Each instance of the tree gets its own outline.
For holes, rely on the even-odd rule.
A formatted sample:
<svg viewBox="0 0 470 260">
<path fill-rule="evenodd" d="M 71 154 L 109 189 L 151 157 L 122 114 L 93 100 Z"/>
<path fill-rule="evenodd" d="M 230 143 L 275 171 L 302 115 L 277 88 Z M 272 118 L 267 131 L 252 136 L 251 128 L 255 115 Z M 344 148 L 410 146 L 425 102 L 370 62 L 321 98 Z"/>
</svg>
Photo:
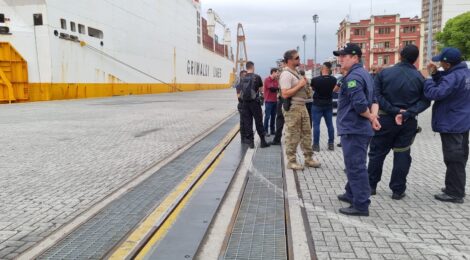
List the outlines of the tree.
<svg viewBox="0 0 470 260">
<path fill-rule="evenodd" d="M 446 25 L 442 31 L 437 33 L 436 38 L 439 42 L 439 48 L 448 47 L 454 47 L 459 49 L 462 53 L 464 60 L 470 59 L 470 12 L 466 12 L 447 21 Z"/>
</svg>

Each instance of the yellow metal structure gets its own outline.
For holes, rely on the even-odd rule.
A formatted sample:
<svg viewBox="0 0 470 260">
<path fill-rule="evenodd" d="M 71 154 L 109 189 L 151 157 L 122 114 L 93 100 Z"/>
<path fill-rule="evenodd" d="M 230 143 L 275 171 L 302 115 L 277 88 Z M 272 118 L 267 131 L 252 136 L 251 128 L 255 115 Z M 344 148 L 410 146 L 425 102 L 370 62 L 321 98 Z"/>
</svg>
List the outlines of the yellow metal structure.
<svg viewBox="0 0 470 260">
<path fill-rule="evenodd" d="M 28 76 L 27 63 L 17 51 L 10 43 L 0 42 L 0 102 L 24 101 L 29 99 L 29 93 Z"/>
</svg>

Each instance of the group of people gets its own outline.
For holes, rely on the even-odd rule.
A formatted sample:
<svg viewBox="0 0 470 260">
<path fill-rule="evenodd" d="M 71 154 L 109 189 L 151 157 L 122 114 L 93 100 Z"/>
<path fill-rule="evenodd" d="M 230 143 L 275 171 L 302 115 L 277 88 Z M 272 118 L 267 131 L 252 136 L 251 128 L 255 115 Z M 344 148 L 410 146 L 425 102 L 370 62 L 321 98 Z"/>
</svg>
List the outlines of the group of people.
<svg viewBox="0 0 470 260">
<path fill-rule="evenodd" d="M 400 62 L 391 67 L 382 70 L 373 76 L 366 71 L 361 63 L 362 51 L 357 44 L 348 43 L 345 47 L 332 53 L 338 57 L 344 76 L 338 83 L 331 75 L 331 64 L 323 64 L 321 76 L 313 79 L 310 84 L 296 69 L 301 64 L 297 50 L 288 50 L 284 55 L 285 66 L 282 70 L 272 69 L 271 74 L 263 83 L 260 77 L 254 74 L 254 65 L 251 61 L 246 65 L 247 73 L 237 86 L 239 104 L 242 141 L 254 148 L 252 122 L 255 118 L 257 132 L 261 139 L 261 147 L 269 146 L 265 138 L 269 132 L 275 136 L 271 144 L 276 145 L 280 144 L 284 125 L 285 148 L 288 168 L 299 171 L 304 167 L 297 161 L 296 153 L 299 143 L 305 159 L 304 164 L 308 167 L 320 167 L 320 162 L 313 157 L 314 151 L 319 151 L 319 121 L 324 116 L 328 129 L 328 149 L 333 150 L 334 130 L 332 122 L 332 92 L 338 91 L 337 133 L 340 137 L 347 180 L 344 194 L 338 195 L 339 200 L 352 205 L 338 210 L 345 215 L 369 216 L 370 195 L 375 195 L 377 186 L 381 179 L 384 161 L 390 150 L 394 153 L 393 167 L 389 186 L 392 191 L 392 199 L 399 200 L 406 196 L 406 182 L 411 164 L 411 147 L 415 137 L 419 131 L 417 115 L 424 111 L 434 102 L 432 113 L 432 130 L 440 133 L 444 160 L 446 167 L 445 186 L 434 198 L 445 202 L 462 203 L 465 196 L 466 168 L 469 153 L 470 107 L 470 71 L 462 58 L 461 52 L 455 48 L 444 48 L 438 56 L 433 57 L 433 61 L 440 62 L 440 70 L 433 62 L 426 66 L 430 75 L 426 80 L 414 65 L 419 56 L 419 49 L 414 45 L 407 45 L 400 51 Z M 262 86 L 266 104 L 264 125 L 262 121 L 262 103 L 259 92 Z M 306 108 L 313 98 L 310 109 Z M 312 141 L 312 122 L 314 137 Z"/>
</svg>

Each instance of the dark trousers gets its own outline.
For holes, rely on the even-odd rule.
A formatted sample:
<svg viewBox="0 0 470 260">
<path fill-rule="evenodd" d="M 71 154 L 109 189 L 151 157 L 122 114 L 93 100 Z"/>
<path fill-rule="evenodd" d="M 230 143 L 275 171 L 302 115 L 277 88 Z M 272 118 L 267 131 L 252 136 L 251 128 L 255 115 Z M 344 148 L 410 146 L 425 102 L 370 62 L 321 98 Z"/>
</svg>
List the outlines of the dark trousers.
<svg viewBox="0 0 470 260">
<path fill-rule="evenodd" d="M 243 103 L 239 102 L 237 108 L 239 113 L 240 119 L 240 136 L 243 142 L 243 139 L 244 141 L 246 135 L 245 133 L 245 129 L 243 119 L 243 115 L 242 104 Z"/>
<path fill-rule="evenodd" d="M 279 99 L 276 108 L 276 127 L 275 136 L 273 140 L 275 142 L 279 142 L 281 141 L 284 123 L 284 118 L 282 110 L 282 101 L 283 100 Z"/>
<path fill-rule="evenodd" d="M 441 137 L 444 161 L 446 165 L 445 188 L 445 192 L 449 195 L 459 198 L 463 198 L 465 196 L 466 174 L 465 168 L 468 160 L 469 152 L 469 131 L 461 134 L 453 133 L 440 133 Z"/>
<path fill-rule="evenodd" d="M 348 181 L 345 187 L 347 197 L 353 201 L 352 206 L 356 209 L 362 211 L 367 211 L 370 204 L 370 188 L 366 165 L 367 157 L 367 151 L 370 140 L 370 136 L 356 135 L 352 135 L 342 135 L 341 138 L 344 162 L 346 167 L 346 172 Z"/>
<path fill-rule="evenodd" d="M 271 134 L 274 134 L 275 130 L 275 126 L 276 110 L 277 102 L 265 102 L 265 109 L 264 126 L 265 132 L 268 133 L 268 130 L 270 130 Z M 268 128 L 269 125 L 269 129 Z"/>
<path fill-rule="evenodd" d="M 242 113 L 244 129 L 246 139 L 252 141 L 254 140 L 253 127 L 253 119 L 254 119 L 257 132 L 260 137 L 264 137 L 265 135 L 262 119 L 262 109 L 260 103 L 257 101 L 244 101 L 242 105 Z"/>
<path fill-rule="evenodd" d="M 372 189 L 376 189 L 378 182 L 380 182 L 382 174 L 384 161 L 391 149 L 394 153 L 393 169 L 392 170 L 389 186 L 393 193 L 402 194 L 406 189 L 407 176 L 409 172 L 412 160 L 410 153 L 412 144 L 417 132 L 417 120 L 413 118 L 408 119 L 400 126 L 395 123 L 395 117 L 387 115 L 382 115 L 379 120 L 382 127 L 380 131 L 376 132 L 371 141 L 369 156 L 368 172 L 369 176 L 369 181 Z"/>
<path fill-rule="evenodd" d="M 313 132 L 314 130 L 313 139 L 313 144 L 318 145 L 319 145 L 320 135 L 320 126 L 321 118 L 323 117 L 327 126 L 328 132 L 328 143 L 330 144 L 334 143 L 334 137 L 333 114 L 333 108 L 331 105 L 327 106 L 322 106 L 312 105 L 311 113 L 313 120 Z"/>
<path fill-rule="evenodd" d="M 309 115 L 310 123 L 311 128 L 312 126 L 312 110 L 313 102 L 310 102 L 305 104 Z"/>
</svg>

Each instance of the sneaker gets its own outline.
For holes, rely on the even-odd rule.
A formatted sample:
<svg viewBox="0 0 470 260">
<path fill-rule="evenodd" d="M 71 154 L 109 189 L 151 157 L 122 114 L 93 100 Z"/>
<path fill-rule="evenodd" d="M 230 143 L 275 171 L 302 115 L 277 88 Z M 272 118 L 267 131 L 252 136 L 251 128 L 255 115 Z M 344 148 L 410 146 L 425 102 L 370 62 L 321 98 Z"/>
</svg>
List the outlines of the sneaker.
<svg viewBox="0 0 470 260">
<path fill-rule="evenodd" d="M 434 198 L 440 201 L 447 202 L 458 203 L 460 204 L 464 202 L 463 198 L 460 198 L 449 195 L 445 193 L 441 193 L 443 194 L 437 194 L 433 197 L 436 197 Z"/>
<path fill-rule="evenodd" d="M 303 166 L 296 162 L 289 162 L 287 165 L 288 170 L 289 169 L 296 170 L 303 170 Z"/>
<path fill-rule="evenodd" d="M 398 193 L 393 193 L 392 198 L 394 200 L 400 200 L 406 196 L 406 195 L 404 192 L 400 194 Z"/>
<path fill-rule="evenodd" d="M 320 150 L 320 149 L 319 145 L 315 144 L 312 146 L 313 151 L 315 152 L 319 152 Z"/>
<path fill-rule="evenodd" d="M 347 198 L 346 194 L 341 194 L 337 196 L 338 200 L 348 203 L 352 204 L 352 200 L 348 197 Z"/>
<path fill-rule="evenodd" d="M 334 151 L 334 144 L 333 143 L 329 143 L 328 146 L 328 150 L 333 151 Z"/>
<path fill-rule="evenodd" d="M 305 165 L 308 167 L 318 168 L 322 165 L 321 164 L 318 160 L 312 158 L 308 158 L 310 159 L 305 160 Z"/>
<path fill-rule="evenodd" d="M 339 211 L 341 213 L 345 215 L 356 216 L 369 216 L 369 212 L 368 210 L 364 211 L 359 211 L 361 210 L 356 209 L 351 206 L 351 207 L 344 208 L 340 208 Z"/>
</svg>

